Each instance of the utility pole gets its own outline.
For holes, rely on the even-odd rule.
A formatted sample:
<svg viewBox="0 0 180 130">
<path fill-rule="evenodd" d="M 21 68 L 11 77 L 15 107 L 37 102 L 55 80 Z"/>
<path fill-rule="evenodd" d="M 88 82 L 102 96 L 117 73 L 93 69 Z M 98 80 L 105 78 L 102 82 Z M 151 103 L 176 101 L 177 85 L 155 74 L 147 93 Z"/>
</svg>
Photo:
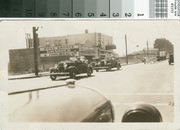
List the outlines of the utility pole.
<svg viewBox="0 0 180 130">
<path fill-rule="evenodd" d="M 37 52 L 38 44 L 37 46 L 38 42 L 38 33 L 37 35 L 38 28 L 34 27 L 33 28 L 33 39 L 34 53 L 34 65 L 35 75 L 38 76 L 38 61 Z"/>
<path fill-rule="evenodd" d="M 149 44 L 147 40 L 147 57 L 149 57 Z"/>
<path fill-rule="evenodd" d="M 128 60 L 127 51 L 127 38 L 125 33 L 125 41 L 126 53 L 126 64 L 128 64 Z"/>
<path fill-rule="evenodd" d="M 78 51 L 79 49 L 78 56 L 78 57 L 82 56 L 81 51 L 82 51 L 82 47 L 80 43 L 78 45 Z"/>
</svg>

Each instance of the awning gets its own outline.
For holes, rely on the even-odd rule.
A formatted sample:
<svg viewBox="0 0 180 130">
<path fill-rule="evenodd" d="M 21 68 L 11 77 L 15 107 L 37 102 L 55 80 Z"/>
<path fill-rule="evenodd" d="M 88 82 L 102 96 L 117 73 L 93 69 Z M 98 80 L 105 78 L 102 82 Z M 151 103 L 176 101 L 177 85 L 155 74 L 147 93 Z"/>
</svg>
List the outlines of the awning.
<svg viewBox="0 0 180 130">
<path fill-rule="evenodd" d="M 116 49 L 116 45 L 112 44 L 109 44 L 105 46 L 106 50 L 109 50 Z"/>
</svg>

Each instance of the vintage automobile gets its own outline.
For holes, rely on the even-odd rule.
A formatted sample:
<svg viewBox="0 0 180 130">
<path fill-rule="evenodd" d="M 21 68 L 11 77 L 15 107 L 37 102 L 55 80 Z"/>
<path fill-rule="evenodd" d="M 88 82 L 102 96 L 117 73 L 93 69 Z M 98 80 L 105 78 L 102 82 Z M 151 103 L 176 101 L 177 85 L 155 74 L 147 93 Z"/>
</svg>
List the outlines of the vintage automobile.
<svg viewBox="0 0 180 130">
<path fill-rule="evenodd" d="M 172 53 L 169 57 L 169 62 L 168 60 L 169 64 L 170 66 L 173 62 L 174 64 L 174 55 Z"/>
<path fill-rule="evenodd" d="M 92 58 L 92 61 L 90 63 L 93 68 L 93 70 L 98 63 L 99 61 L 99 58 Z"/>
<path fill-rule="evenodd" d="M 113 107 L 110 100 L 106 98 L 98 92 L 89 88 L 79 86 L 75 85 L 75 80 L 69 79 L 64 84 L 56 86 L 51 86 L 47 88 L 38 89 L 30 90 L 23 92 L 17 92 L 9 93 L 9 122 L 114 122 L 114 112 Z"/>
<path fill-rule="evenodd" d="M 113 59 L 109 60 L 108 60 L 97 58 L 95 62 L 92 64 L 94 64 L 94 68 L 93 66 L 94 70 L 98 71 L 97 72 L 102 69 L 106 69 L 107 71 L 111 71 L 112 68 L 117 68 L 118 71 L 121 67 L 121 64 L 119 60 L 118 59 L 118 58 Z"/>
<path fill-rule="evenodd" d="M 87 73 L 86 74 L 88 75 L 86 76 L 91 76 L 91 75 L 93 72 L 92 66 L 86 62 L 84 61 L 82 61 L 74 57 L 72 58 L 69 59 L 71 60 L 60 62 L 56 65 L 54 66 L 56 67 L 52 67 L 48 70 L 50 70 L 50 77 L 52 80 L 56 80 L 57 76 L 70 76 L 70 78 L 75 78 L 77 74 Z"/>
<path fill-rule="evenodd" d="M 162 61 L 166 60 L 166 56 L 157 56 L 156 59 L 157 57 L 157 61 Z"/>
<path fill-rule="evenodd" d="M 8 101 L 9 105 L 8 114 L 8 118 L 9 122 L 14 123 L 18 123 L 22 122 L 26 123 L 43 122 L 115 122 L 115 115 L 114 108 L 110 100 L 109 100 L 104 96 L 96 90 L 90 88 L 78 86 L 75 84 L 75 80 L 71 79 L 67 79 L 65 84 L 60 85 L 23 91 L 19 91 L 8 93 Z M 162 122 L 162 117 L 158 110 L 153 106 L 149 104 L 145 103 L 138 103 L 127 108 L 122 119 L 122 122 Z"/>
</svg>

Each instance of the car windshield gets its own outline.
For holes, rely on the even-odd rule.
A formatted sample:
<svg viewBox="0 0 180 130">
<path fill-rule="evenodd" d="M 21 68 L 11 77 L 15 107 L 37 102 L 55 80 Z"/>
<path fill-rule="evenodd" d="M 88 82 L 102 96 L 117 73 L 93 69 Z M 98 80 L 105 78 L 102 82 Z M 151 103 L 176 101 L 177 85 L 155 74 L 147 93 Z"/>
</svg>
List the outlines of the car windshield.
<svg viewBox="0 0 180 130">
<path fill-rule="evenodd" d="M 82 56 L 80 57 L 70 57 L 70 59 L 69 60 L 74 62 L 77 61 L 85 62 L 86 60 L 86 58 Z"/>
<path fill-rule="evenodd" d="M 70 57 L 70 59 L 68 60 L 73 61 L 77 61 L 79 60 L 75 57 Z"/>
</svg>

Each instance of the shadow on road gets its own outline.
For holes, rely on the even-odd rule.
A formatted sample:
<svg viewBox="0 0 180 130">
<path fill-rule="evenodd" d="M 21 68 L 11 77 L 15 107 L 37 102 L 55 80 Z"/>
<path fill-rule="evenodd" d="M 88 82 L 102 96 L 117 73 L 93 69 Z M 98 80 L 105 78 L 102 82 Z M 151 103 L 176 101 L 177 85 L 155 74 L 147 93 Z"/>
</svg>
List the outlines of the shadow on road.
<svg viewBox="0 0 180 130">
<path fill-rule="evenodd" d="M 76 75 L 75 80 L 81 80 L 82 79 L 95 77 L 95 75 L 91 75 L 90 77 L 86 75 Z M 58 77 L 55 81 L 65 80 L 70 79 L 69 75 L 68 77 Z"/>
<path fill-rule="evenodd" d="M 169 64 L 170 66 L 174 66 L 174 64 Z"/>
<path fill-rule="evenodd" d="M 112 72 L 117 71 L 121 71 L 123 69 L 116 70 L 118 69 L 113 69 L 109 71 L 110 70 L 106 70 L 102 69 L 103 70 L 100 70 L 96 73 L 101 72 Z"/>
</svg>

